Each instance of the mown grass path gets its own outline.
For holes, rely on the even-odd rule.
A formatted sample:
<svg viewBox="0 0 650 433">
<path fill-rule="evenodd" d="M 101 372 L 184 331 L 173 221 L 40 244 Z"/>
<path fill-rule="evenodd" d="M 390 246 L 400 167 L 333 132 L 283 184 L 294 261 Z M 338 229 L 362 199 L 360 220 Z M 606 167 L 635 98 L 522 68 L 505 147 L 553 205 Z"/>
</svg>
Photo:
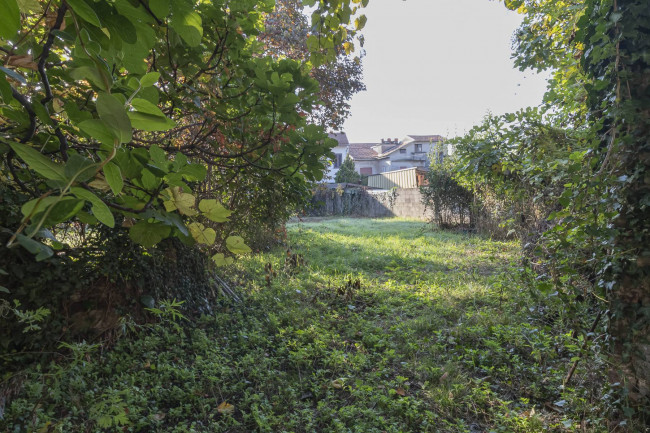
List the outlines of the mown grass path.
<svg viewBox="0 0 650 433">
<path fill-rule="evenodd" d="M 177 329 L 171 321 L 135 332 L 93 362 L 80 362 L 67 368 L 32 414 L 42 420 L 55 420 L 58 431 L 100 431 L 99 424 L 108 425 L 105 431 L 234 432 L 477 432 L 598 431 L 597 396 L 579 385 L 601 368 L 593 363 L 576 375 L 576 388 L 561 391 L 562 378 L 570 358 L 576 354 L 577 346 L 568 344 L 567 321 L 548 305 L 530 297 L 512 269 L 519 257 L 515 243 L 496 242 L 474 236 L 430 231 L 424 223 L 404 220 L 334 219 L 289 225 L 290 254 L 300 254 L 296 267 L 283 250 L 251 256 L 227 271 L 230 281 L 237 282 L 246 300 L 242 304 L 226 303 L 215 307 L 213 313 Z M 15 400 L 7 411 L 10 419 L 27 406 L 29 399 Z M 33 382 L 27 393 L 44 392 Z"/>
</svg>

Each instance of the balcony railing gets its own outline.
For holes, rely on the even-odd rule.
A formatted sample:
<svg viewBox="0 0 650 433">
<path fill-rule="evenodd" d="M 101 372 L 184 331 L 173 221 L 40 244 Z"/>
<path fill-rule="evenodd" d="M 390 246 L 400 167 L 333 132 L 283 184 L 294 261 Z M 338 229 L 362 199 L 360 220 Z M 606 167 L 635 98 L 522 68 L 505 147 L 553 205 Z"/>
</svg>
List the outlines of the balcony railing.
<svg viewBox="0 0 650 433">
<path fill-rule="evenodd" d="M 421 161 L 427 160 L 427 154 L 423 152 L 412 152 L 411 154 L 411 158 L 409 159 Z"/>
</svg>

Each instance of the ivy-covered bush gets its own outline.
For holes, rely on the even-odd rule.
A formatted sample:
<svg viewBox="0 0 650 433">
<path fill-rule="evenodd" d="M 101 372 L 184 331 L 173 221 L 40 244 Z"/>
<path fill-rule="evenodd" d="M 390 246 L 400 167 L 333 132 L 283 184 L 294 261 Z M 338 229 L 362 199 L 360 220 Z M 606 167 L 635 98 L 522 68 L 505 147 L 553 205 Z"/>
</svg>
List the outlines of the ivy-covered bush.
<svg viewBox="0 0 650 433">
<path fill-rule="evenodd" d="M 529 265 L 537 273 L 536 288 L 543 293 L 560 297 L 569 312 L 575 312 L 575 299 L 587 298 L 593 303 L 594 324 L 604 317 L 607 323 L 611 354 L 610 376 L 617 387 L 623 383 L 620 402 L 626 417 L 636 415 L 649 420 L 650 376 L 650 249 L 650 206 L 649 159 L 650 104 L 648 74 L 650 70 L 648 26 L 650 11 L 646 0 L 549 2 L 533 0 L 505 0 L 506 7 L 523 14 L 523 21 L 514 38 L 515 62 L 520 69 L 547 70 L 551 72 L 548 90 L 540 107 L 499 116 L 488 116 L 483 123 L 456 140 L 460 181 L 479 195 L 478 185 L 486 185 L 512 210 L 521 205 L 522 219 L 529 220 L 530 236 L 523 238 L 530 257 Z"/>
<path fill-rule="evenodd" d="M 475 223 L 475 216 L 477 211 L 473 193 L 460 185 L 454 178 L 454 165 L 448 157 L 444 162 L 434 162 L 426 175 L 427 184 L 420 187 L 423 202 L 427 208 L 433 210 L 433 217 L 432 222 L 441 228 L 449 228 L 459 226 L 473 227 Z"/>
</svg>

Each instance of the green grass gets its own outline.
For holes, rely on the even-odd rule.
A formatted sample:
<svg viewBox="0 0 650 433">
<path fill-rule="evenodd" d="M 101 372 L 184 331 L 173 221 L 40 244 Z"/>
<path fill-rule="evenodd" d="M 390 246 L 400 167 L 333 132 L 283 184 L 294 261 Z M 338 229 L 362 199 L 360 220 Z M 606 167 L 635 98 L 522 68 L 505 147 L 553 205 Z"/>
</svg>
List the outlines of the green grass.
<svg viewBox="0 0 650 433">
<path fill-rule="evenodd" d="M 556 297 L 536 297 L 516 269 L 520 254 L 516 244 L 460 234 L 430 231 L 422 222 L 397 219 L 332 219 L 288 226 L 290 253 L 303 255 L 305 263 L 296 267 L 285 264 L 286 250 L 248 257 L 225 272 L 246 299 L 241 305 L 228 301 L 214 307 L 214 313 L 191 321 L 172 321 L 169 314 L 160 314 L 160 325 L 140 327 L 125 323 L 126 336 L 104 354 L 88 345 L 71 346 L 71 356 L 50 368 L 46 375 L 32 370 L 26 376 L 23 391 L 7 404 L 5 419 L 8 431 L 98 431 L 102 431 L 229 432 L 469 432 L 609 431 L 604 410 L 610 397 L 598 385 L 605 370 L 597 344 L 591 344 L 568 388 L 561 385 L 572 358 L 579 356 L 582 341 L 570 332 L 588 327 L 589 318 L 586 308 L 569 316 Z"/>
</svg>

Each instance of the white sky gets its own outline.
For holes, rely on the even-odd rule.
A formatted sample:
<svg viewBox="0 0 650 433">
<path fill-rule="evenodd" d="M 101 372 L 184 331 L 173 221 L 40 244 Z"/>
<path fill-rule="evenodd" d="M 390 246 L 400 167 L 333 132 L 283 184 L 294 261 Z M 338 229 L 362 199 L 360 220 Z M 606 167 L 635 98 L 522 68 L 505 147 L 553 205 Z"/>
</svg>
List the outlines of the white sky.
<svg viewBox="0 0 650 433">
<path fill-rule="evenodd" d="M 383 138 L 402 138 L 408 134 L 438 134 L 449 137 L 461 134 L 479 122 L 488 111 L 498 114 L 540 104 L 546 86 L 544 78 L 530 71 L 518 72 L 510 58 L 512 34 L 521 21 L 521 16 L 506 9 L 502 2 L 487 0 L 371 0 L 365 11 L 368 21 L 363 31 L 365 37 L 364 80 L 368 90 L 355 95 L 351 102 L 353 112 L 343 128 L 351 142 L 376 142 Z"/>
</svg>

